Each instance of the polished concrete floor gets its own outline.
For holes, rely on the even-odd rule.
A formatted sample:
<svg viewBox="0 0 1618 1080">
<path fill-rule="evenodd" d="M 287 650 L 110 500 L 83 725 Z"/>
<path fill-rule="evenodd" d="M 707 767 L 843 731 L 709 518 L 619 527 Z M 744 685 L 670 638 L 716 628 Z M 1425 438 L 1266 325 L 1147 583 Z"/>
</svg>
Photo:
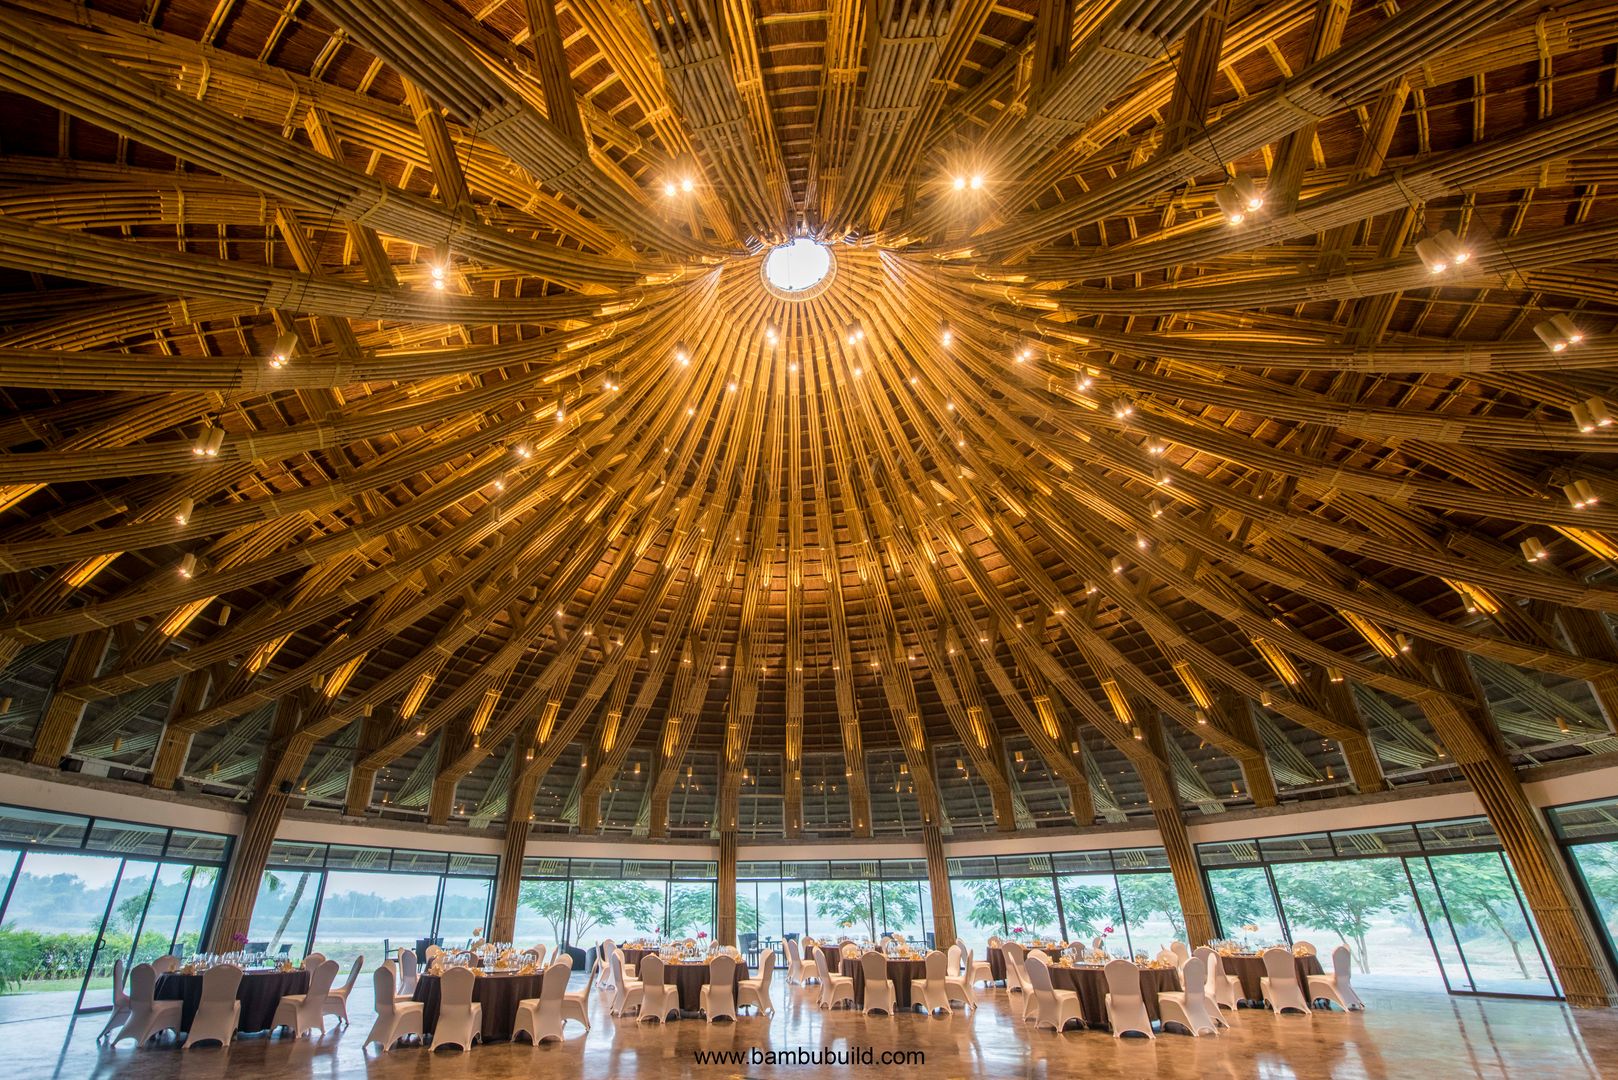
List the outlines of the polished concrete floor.
<svg viewBox="0 0 1618 1080">
<path fill-rule="evenodd" d="M 406 1047 L 385 1055 L 360 1046 L 372 1018 L 368 999 L 353 1002 L 354 1026 L 310 1041 L 250 1036 L 225 1052 L 211 1046 L 188 1052 L 171 1047 L 103 1049 L 94 1040 L 105 1019 L 84 1016 L 69 1031 L 66 1017 L 0 1024 L 0 1079 L 83 1078 L 233 1080 L 308 1080 L 337 1077 L 498 1080 L 539 1075 L 593 1078 L 703 1076 L 720 1078 L 918 1073 L 921 1068 L 697 1065 L 694 1050 L 823 1047 L 924 1051 L 929 1080 L 971 1076 L 1065 1078 L 1131 1077 L 1239 1078 L 1252 1077 L 1533 1077 L 1537 1080 L 1618 1075 L 1618 1011 L 1573 1010 L 1554 1003 L 1454 998 L 1439 994 L 1379 991 L 1365 1014 L 1318 1013 L 1308 1018 L 1242 1010 L 1233 1030 L 1218 1038 L 1163 1034 L 1154 1042 L 1139 1038 L 1117 1040 L 1097 1031 L 1039 1032 L 1012 1019 L 1006 990 L 986 991 L 980 1012 L 932 1020 L 918 1013 L 893 1018 L 817 1010 L 805 992 L 776 982 L 777 1016 L 710 1025 L 690 1019 L 659 1026 L 614 1020 L 596 1000 L 591 1033 L 571 1023 L 564 1043 L 477 1046 L 470 1054 Z"/>
</svg>

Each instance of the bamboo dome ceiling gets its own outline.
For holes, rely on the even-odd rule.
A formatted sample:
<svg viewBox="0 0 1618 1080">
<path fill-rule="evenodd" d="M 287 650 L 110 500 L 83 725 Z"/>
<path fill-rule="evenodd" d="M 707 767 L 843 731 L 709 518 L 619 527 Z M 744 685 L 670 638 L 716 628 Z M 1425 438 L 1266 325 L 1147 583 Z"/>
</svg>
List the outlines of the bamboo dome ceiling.
<svg viewBox="0 0 1618 1080">
<path fill-rule="evenodd" d="M 7 666 L 0 739 L 14 757 L 36 753 L 51 701 L 86 703 L 60 755 L 123 775 L 232 793 L 279 774 L 258 762 L 297 749 L 288 778 L 315 807 L 487 824 L 536 781 L 535 820 L 546 827 L 767 835 L 1049 825 L 1146 811 L 1150 769 L 1166 769 L 1180 799 L 1210 814 L 1255 800 L 1252 777 L 1268 772 L 1286 800 L 1342 790 L 1357 746 L 1396 783 L 1451 776 L 1424 710 L 1483 696 L 1519 762 L 1614 748 L 1590 687 L 1617 689 L 1615 550 L 1618 278 L 1618 7 L 1602 2 L 1264 0 L 488 0 L 5 0 L 0 3 L 0 432 L 0 661 Z M 825 278 L 794 292 L 770 285 L 762 267 L 776 246 L 807 237 L 831 256 Z M 1446 648 L 1470 654 L 1473 688 L 1437 679 L 1431 657 Z M 356 800 L 353 771 L 377 776 Z"/>
</svg>

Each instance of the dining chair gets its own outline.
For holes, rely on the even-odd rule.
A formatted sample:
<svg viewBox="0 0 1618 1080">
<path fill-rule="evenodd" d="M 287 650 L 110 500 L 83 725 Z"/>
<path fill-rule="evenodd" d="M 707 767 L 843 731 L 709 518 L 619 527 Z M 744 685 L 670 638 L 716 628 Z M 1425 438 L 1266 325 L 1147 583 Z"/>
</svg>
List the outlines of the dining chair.
<svg viewBox="0 0 1618 1080">
<path fill-rule="evenodd" d="M 132 969 L 130 977 L 130 1011 L 128 1019 L 109 1045 L 114 1047 L 126 1037 L 135 1039 L 137 1047 L 145 1046 L 147 1041 L 164 1030 L 178 1030 L 182 1019 L 183 1004 L 178 1000 L 154 1000 L 158 974 L 152 964 L 142 963 Z"/>
<path fill-rule="evenodd" d="M 546 969 L 542 978 L 541 991 L 539 998 L 525 999 L 519 1002 L 511 1038 L 514 1043 L 520 1033 L 527 1033 L 535 1046 L 545 1041 L 554 1039 L 560 1041 L 563 1037 L 563 1005 L 567 984 L 571 976 L 571 958 L 565 957 Z"/>
<path fill-rule="evenodd" d="M 1340 945 L 1332 950 L 1333 974 L 1308 975 L 1309 999 L 1335 1001 L 1346 1010 L 1362 1011 L 1367 1007 L 1352 986 L 1352 957 L 1347 945 Z"/>
<path fill-rule="evenodd" d="M 610 1014 L 616 1016 L 624 1015 L 632 1007 L 640 1009 L 643 1003 L 643 983 L 641 979 L 629 977 L 624 968 L 623 950 L 615 948 L 610 955 L 612 983 L 616 988 L 612 1004 L 609 1010 Z"/>
<path fill-rule="evenodd" d="M 1060 1035 L 1070 1021 L 1083 1022 L 1078 995 L 1075 991 L 1055 988 L 1050 973 L 1049 959 L 1042 951 L 1029 956 L 1027 967 L 1029 994 L 1036 1006 L 1036 1029 L 1049 1026 Z"/>
<path fill-rule="evenodd" d="M 203 976 L 201 998 L 198 1008 L 187 1033 L 185 1048 L 189 1050 L 204 1042 L 215 1041 L 223 1047 L 229 1047 L 240 1020 L 241 1003 L 237 996 L 242 978 L 242 969 L 234 965 L 221 964 L 211 967 Z"/>
<path fill-rule="evenodd" d="M 728 955 L 720 955 L 708 962 L 708 981 L 700 989 L 700 1006 L 709 1024 L 721 1017 L 727 1017 L 735 1023 L 737 1009 L 735 980 L 736 960 Z"/>
<path fill-rule="evenodd" d="M 445 1046 L 453 1045 L 464 1051 L 469 1051 L 475 1043 L 481 1039 L 482 1005 L 473 1000 L 478 975 L 469 967 L 453 967 L 440 975 L 440 1004 L 432 1042 L 434 1052 Z"/>
<path fill-rule="evenodd" d="M 589 1006 L 592 989 L 597 983 L 597 966 L 593 965 L 584 988 L 578 991 L 567 991 L 564 995 L 561 1009 L 562 1021 L 575 1020 L 583 1024 L 587 1032 L 591 1029 L 589 1017 Z M 567 962 L 571 976 L 571 957 L 564 953 L 563 957 Z"/>
<path fill-rule="evenodd" d="M 775 964 L 775 949 L 765 949 L 760 959 L 760 973 L 758 977 L 743 979 L 738 986 L 738 1007 L 751 1005 L 759 1013 L 775 1014 L 775 1010 L 770 992 Z"/>
<path fill-rule="evenodd" d="M 935 949 L 927 953 L 923 961 L 925 973 L 924 978 L 912 981 L 912 1001 L 920 1003 L 930 1016 L 939 1011 L 949 1014 L 953 1012 L 949 1001 L 948 982 L 950 974 L 950 963 L 943 952 Z"/>
<path fill-rule="evenodd" d="M 310 971 L 308 992 L 302 994 L 282 995 L 272 1019 L 272 1028 L 287 1026 L 294 1040 L 311 1028 L 319 1028 L 323 1036 L 326 1032 L 324 1021 L 325 1002 L 339 969 L 337 960 L 324 960 Z"/>
<path fill-rule="evenodd" d="M 347 1003 L 363 967 L 365 956 L 359 955 L 355 959 L 346 982 L 342 987 L 335 987 L 328 993 L 323 1009 L 323 1014 L 336 1016 L 344 1027 L 348 1027 Z"/>
<path fill-rule="evenodd" d="M 1312 1011 L 1302 989 L 1298 984 L 1295 959 L 1291 950 L 1279 946 L 1265 951 L 1262 955 L 1265 972 L 1260 981 L 1262 995 L 1267 1005 L 1278 1015 L 1288 1010 L 1294 1010 L 1309 1015 Z"/>
<path fill-rule="evenodd" d="M 864 1014 L 869 1015 L 876 1010 L 892 1016 L 895 1010 L 895 987 L 888 973 L 888 961 L 883 953 L 873 950 L 864 954 L 859 960 L 864 977 Z"/>
<path fill-rule="evenodd" d="M 157 975 L 171 974 L 177 971 L 180 964 L 180 957 L 169 954 L 157 958 L 151 963 Z"/>
<path fill-rule="evenodd" d="M 669 1012 L 677 1010 L 679 1006 L 678 986 L 665 983 L 665 963 L 658 954 L 649 954 L 641 960 L 639 967 L 641 988 L 640 995 L 640 1010 L 636 1022 L 654 1019 L 660 1024 L 665 1023 Z"/>
<path fill-rule="evenodd" d="M 964 954 L 964 961 L 969 987 L 980 983 L 986 987 L 991 986 L 994 980 L 992 967 L 987 959 L 974 961 L 974 951 L 968 947 Z"/>
<path fill-rule="evenodd" d="M 376 1019 L 362 1046 L 378 1043 L 384 1052 L 390 1052 L 399 1039 L 411 1035 L 419 1037 L 423 1034 L 424 1004 L 399 997 L 393 971 L 385 964 L 373 973 Z"/>
<path fill-rule="evenodd" d="M 973 973 L 978 965 L 986 969 L 987 965 L 974 962 L 972 950 L 966 947 L 962 955 L 962 965 L 959 970 L 950 970 L 945 981 L 946 998 L 950 1001 L 960 1001 L 975 1011 L 979 1007 L 975 994 Z"/>
<path fill-rule="evenodd" d="M 599 984 L 602 989 L 607 990 L 616 989 L 614 981 L 611 960 L 615 947 L 613 940 L 608 938 L 602 941 L 598 947 L 597 957 L 595 966 L 599 974 Z"/>
<path fill-rule="evenodd" d="M 1131 961 L 1116 959 L 1107 963 L 1103 970 L 1108 990 L 1104 1000 L 1108 1020 L 1114 1038 L 1121 1038 L 1126 1032 L 1133 1031 L 1141 1033 L 1152 1039 L 1156 1037 L 1145 1003 L 1141 987 L 1140 970 Z"/>
<path fill-rule="evenodd" d="M 1186 961 L 1179 971 L 1183 989 L 1176 991 L 1165 991 L 1158 994 L 1159 1013 L 1165 1026 L 1171 1022 L 1177 1022 L 1186 1028 L 1194 1038 L 1205 1033 L 1217 1035 L 1220 1021 L 1216 1021 L 1217 1006 L 1211 1010 L 1207 992 L 1207 963 L 1202 957 L 1194 956 Z"/>
<path fill-rule="evenodd" d="M 845 1002 L 852 1006 L 854 1002 L 853 977 L 840 974 L 840 953 L 834 953 L 830 947 L 821 946 L 819 965 L 822 969 L 819 1007 L 828 1009 L 835 1008 L 838 1003 Z"/>
<path fill-rule="evenodd" d="M 1223 1014 L 1220 998 L 1221 984 L 1228 990 L 1228 983 L 1223 982 L 1230 977 L 1224 975 L 1219 956 L 1210 946 L 1198 946 L 1194 951 L 1193 956 L 1202 960 L 1205 972 L 1204 985 L 1204 992 L 1209 1004 L 1211 1016 L 1217 1026 L 1229 1028 L 1230 1024 Z M 1232 1010 L 1236 1007 L 1232 996 Z"/>
<path fill-rule="evenodd" d="M 1182 964 L 1191 957 L 1192 953 L 1186 942 L 1178 940 L 1174 940 L 1169 943 L 1168 950 L 1173 953 L 1176 958 L 1176 967 Z"/>
<path fill-rule="evenodd" d="M 306 970 L 314 971 L 315 967 L 324 962 L 326 959 L 325 955 L 319 952 L 312 952 L 305 956 L 301 965 Z"/>
<path fill-rule="evenodd" d="M 415 951 L 407 948 L 399 950 L 399 967 L 397 988 L 395 992 L 395 997 L 409 998 L 415 991 L 418 980 L 418 971 L 417 960 Z"/>
<path fill-rule="evenodd" d="M 128 1020 L 131 1013 L 130 998 L 125 986 L 125 965 L 122 957 L 114 960 L 112 985 L 113 1009 L 103 1028 L 96 1038 L 98 1043 L 106 1039 L 113 1030 Z"/>
</svg>

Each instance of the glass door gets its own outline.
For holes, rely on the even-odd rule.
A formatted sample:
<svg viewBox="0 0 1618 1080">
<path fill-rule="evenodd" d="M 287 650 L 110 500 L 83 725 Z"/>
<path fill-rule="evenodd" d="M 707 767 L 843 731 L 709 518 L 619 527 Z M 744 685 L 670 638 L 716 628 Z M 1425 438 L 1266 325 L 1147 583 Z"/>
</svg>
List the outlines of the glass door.
<svg viewBox="0 0 1618 1080">
<path fill-rule="evenodd" d="M 1555 996 L 1558 992 L 1549 974 L 1536 932 L 1511 872 L 1500 851 L 1437 855 L 1407 860 L 1414 887 L 1451 992 L 1538 996 Z"/>
<path fill-rule="evenodd" d="M 117 857 L 29 851 L 20 858 L 12 880 L 0 931 L 0 975 L 4 980 L 5 995 L 0 998 L 0 1022 L 71 1014 L 78 1008 L 118 887 L 123 860 Z M 106 959 L 109 987 L 111 958 Z"/>
<path fill-rule="evenodd" d="M 84 979 L 78 1011 L 91 1011 L 110 1008 L 113 1003 L 111 989 L 115 963 L 121 959 L 127 968 L 138 944 L 152 944 L 152 955 L 143 958 L 149 960 L 168 953 L 169 935 L 161 935 L 154 929 L 151 935 L 144 934 L 144 925 L 156 878 L 157 862 L 141 860 L 124 860 L 106 912 L 105 921 L 97 938 Z M 151 940 L 160 936 L 162 941 Z"/>
</svg>

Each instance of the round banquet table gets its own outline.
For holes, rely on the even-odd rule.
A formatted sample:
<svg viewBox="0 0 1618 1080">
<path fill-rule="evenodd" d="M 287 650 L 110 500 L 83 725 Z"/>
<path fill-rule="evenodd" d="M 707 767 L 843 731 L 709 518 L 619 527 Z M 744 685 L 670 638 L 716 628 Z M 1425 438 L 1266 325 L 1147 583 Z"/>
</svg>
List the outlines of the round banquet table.
<svg viewBox="0 0 1618 1080">
<path fill-rule="evenodd" d="M 895 1008 L 907 1009 L 913 1006 L 911 994 L 913 980 L 925 979 L 925 961 L 921 959 L 903 959 L 887 958 L 887 975 L 894 985 Z M 840 966 L 841 975 L 852 977 L 856 1007 L 864 1008 L 864 990 L 866 981 L 863 966 L 859 959 L 842 959 Z"/>
<path fill-rule="evenodd" d="M 698 960 L 686 962 L 666 962 L 664 966 L 664 984 L 675 986 L 678 992 L 680 1010 L 684 1013 L 694 1013 L 700 1010 L 701 988 L 709 982 L 709 963 Z M 733 990 L 738 992 L 741 981 L 750 977 L 749 969 L 745 961 L 738 960 L 735 969 Z"/>
<path fill-rule="evenodd" d="M 1220 960 L 1226 974 L 1236 976 L 1240 982 L 1243 999 L 1250 1002 L 1264 1001 L 1260 979 L 1267 974 L 1262 955 L 1222 956 Z M 1306 1000 L 1309 998 L 1308 976 L 1324 974 L 1323 968 L 1317 956 L 1293 956 L 1297 980 Z"/>
<path fill-rule="evenodd" d="M 543 972 L 528 975 L 485 973 L 477 977 L 473 985 L 473 1001 L 482 1005 L 481 1033 L 483 1041 L 509 1040 L 516 1020 L 519 1002 L 526 999 L 540 997 L 543 981 Z M 436 1026 L 441 1000 L 441 980 L 438 975 L 420 974 L 412 999 L 423 1004 L 423 1032 L 431 1037 Z"/>
<path fill-rule="evenodd" d="M 626 972 L 638 972 L 638 966 L 641 959 L 648 955 L 656 954 L 658 950 L 654 949 L 625 947 L 621 949 L 623 956 L 623 960 Z"/>
<path fill-rule="evenodd" d="M 1080 1010 L 1086 1024 L 1091 1027 L 1109 1027 L 1105 1001 L 1108 992 L 1104 966 L 1065 966 L 1053 964 L 1048 968 L 1054 989 L 1071 990 L 1078 994 Z M 1140 968 L 1139 972 L 1143 997 L 1148 1016 L 1154 1021 L 1160 1020 L 1157 995 L 1162 992 L 1180 990 L 1180 984 L 1177 971 L 1169 969 Z"/>
<path fill-rule="evenodd" d="M 242 1006 L 236 1030 L 242 1032 L 264 1031 L 270 1028 L 282 995 L 307 993 L 310 976 L 309 971 L 300 969 L 291 973 L 272 970 L 244 971 L 236 995 Z M 204 976 L 199 974 L 170 973 L 158 976 L 154 993 L 155 1000 L 177 1000 L 182 1002 L 181 1030 L 189 1031 L 201 1001 Z"/>
<path fill-rule="evenodd" d="M 990 967 L 993 980 L 1003 983 L 1006 981 L 1006 965 L 1004 955 L 1000 947 L 989 947 L 986 951 L 985 958 Z M 1065 950 L 1056 946 L 1041 946 L 1041 948 L 1053 962 L 1061 957 Z"/>
</svg>

